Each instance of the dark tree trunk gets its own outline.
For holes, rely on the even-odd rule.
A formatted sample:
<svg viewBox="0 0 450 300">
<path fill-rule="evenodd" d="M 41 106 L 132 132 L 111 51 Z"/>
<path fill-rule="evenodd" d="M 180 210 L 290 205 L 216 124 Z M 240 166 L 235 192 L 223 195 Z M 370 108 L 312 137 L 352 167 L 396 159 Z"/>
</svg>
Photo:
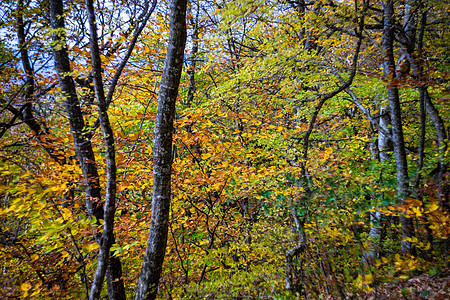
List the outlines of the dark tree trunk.
<svg viewBox="0 0 450 300">
<path fill-rule="evenodd" d="M 17 4 L 16 15 L 17 36 L 21 59 L 26 78 L 24 84 L 25 88 L 25 92 L 22 105 L 19 109 L 15 108 L 9 101 L 6 104 L 5 108 L 11 112 L 14 116 L 12 120 L 11 125 L 18 118 L 26 124 L 30 128 L 32 132 L 52 159 L 61 164 L 62 164 L 66 161 L 61 158 L 54 146 L 51 138 L 45 136 L 45 130 L 36 119 L 33 113 L 32 107 L 35 100 L 35 88 L 34 69 L 30 61 L 29 54 L 29 46 L 27 40 L 27 33 L 25 29 L 24 13 L 25 7 L 23 0 L 19 0 Z M 4 134 L 9 127 L 5 127 L 5 129 L 0 133 L 0 137 Z"/>
<path fill-rule="evenodd" d="M 23 17 L 23 13 L 24 7 L 23 0 L 19 0 L 17 7 L 17 33 L 22 63 L 24 70 L 26 74 L 26 100 L 24 114 L 25 118 L 26 116 L 31 113 L 31 105 L 32 107 L 31 99 L 33 95 L 34 91 L 34 74 L 33 69 L 30 62 L 28 54 L 28 47 L 26 43 L 26 38 L 24 22 Z"/>
<path fill-rule="evenodd" d="M 155 299 L 159 280 L 161 275 L 167 240 L 171 191 L 172 138 L 173 132 L 173 123 L 175 112 L 175 106 L 183 63 L 186 35 L 186 14 L 187 0 L 172 0 L 170 6 L 170 17 L 169 40 L 160 87 L 158 101 L 153 143 L 154 162 L 153 169 L 153 193 L 151 219 L 151 225 L 146 250 L 141 269 L 136 296 L 136 300 L 149 299 Z"/>
<path fill-rule="evenodd" d="M 440 159 L 438 167 L 438 177 L 439 195 L 440 205 L 448 212 L 450 212 L 450 202 L 449 195 L 450 189 L 448 181 L 445 178 L 445 174 L 447 171 L 447 166 L 444 161 L 446 154 L 447 148 L 447 144 L 446 140 L 450 137 L 447 136 L 445 126 L 443 121 L 433 103 L 427 89 L 424 87 L 420 87 L 421 92 L 424 94 L 425 107 L 428 115 L 432 121 L 435 127 L 438 144 L 439 149 Z"/>
<path fill-rule="evenodd" d="M 98 220 L 103 218 L 103 210 L 100 201 L 100 189 L 98 172 L 95 163 L 95 159 L 90 138 L 90 132 L 86 129 L 84 120 L 76 90 L 75 83 L 71 75 L 71 71 L 66 42 L 63 36 L 63 31 L 65 27 L 63 15 L 63 4 L 62 0 L 52 0 L 50 3 L 50 11 L 51 27 L 55 30 L 52 35 L 53 43 L 53 53 L 55 68 L 58 78 L 61 91 L 65 106 L 66 112 L 69 118 L 69 122 L 74 142 L 74 147 L 83 173 L 87 206 L 89 217 L 96 217 Z"/>
<path fill-rule="evenodd" d="M 102 76 L 102 70 L 101 61 L 98 43 L 97 29 L 93 4 L 93 0 L 86 0 L 86 4 L 90 34 L 90 45 L 93 74 L 93 79 L 99 115 L 99 119 L 103 134 L 103 137 L 106 148 L 106 172 L 107 176 L 103 220 L 104 218 L 103 230 L 99 245 L 98 263 L 91 289 L 90 300 L 99 299 L 105 275 L 107 274 L 109 300 L 113 300 L 126 299 L 122 278 L 121 265 L 119 258 L 112 257 L 111 263 L 108 267 L 110 248 L 114 240 L 114 221 L 116 190 L 116 183 L 117 171 L 115 157 L 114 134 L 109 119 L 108 115 Z"/>
<path fill-rule="evenodd" d="M 99 256 L 100 271 L 96 275 L 90 297 L 97 299 L 101 289 L 101 283 L 106 272 L 108 279 L 108 290 L 110 299 L 125 299 L 125 292 L 123 284 L 120 259 L 112 257 L 107 272 L 109 247 L 113 243 L 114 237 L 112 233 L 113 227 L 115 191 L 115 179 L 114 140 L 106 112 L 106 106 L 102 82 L 99 89 L 98 80 L 102 77 L 97 77 L 95 82 L 96 96 L 100 94 L 99 107 L 100 119 L 107 147 L 107 186 L 105 206 L 105 211 L 101 202 L 101 192 L 97 168 L 91 142 L 91 134 L 86 128 L 78 97 L 76 91 L 75 83 L 72 76 L 66 43 L 63 36 L 64 25 L 63 12 L 63 2 L 59 0 L 51 0 L 50 5 L 50 16 L 52 29 L 59 29 L 53 33 L 52 38 L 55 44 L 53 50 L 54 61 L 65 106 L 74 142 L 74 146 L 83 174 L 85 188 L 86 202 L 89 218 L 105 219 L 103 235 L 97 235 L 96 239 L 100 246 L 101 252 Z M 94 66 L 94 70 L 98 70 L 99 66 Z"/>
<path fill-rule="evenodd" d="M 420 20 L 420 27 L 418 28 L 417 49 L 418 56 L 416 57 L 413 52 L 415 47 L 407 47 L 408 51 L 408 58 L 410 62 L 413 78 L 419 81 L 418 88 L 420 95 L 420 138 L 418 150 L 418 171 L 414 183 L 414 188 L 417 199 L 423 203 L 423 198 L 420 189 L 422 177 L 421 173 L 424 167 L 425 151 L 426 125 L 426 113 L 425 104 L 428 94 L 426 85 L 421 82 L 423 77 L 423 67 L 420 62 L 423 51 L 423 41 L 427 19 L 427 11 L 425 11 L 421 0 L 417 4 L 418 11 L 421 15 Z M 428 218 L 425 214 L 422 218 L 427 234 L 427 240 L 431 245 L 433 241 L 432 231 L 429 227 Z M 414 19 L 410 18 L 412 7 L 411 6 L 405 15 L 405 22 L 409 22 L 415 26 Z M 411 40 L 415 42 L 415 38 L 410 37 L 409 44 L 411 44 Z M 417 31 L 415 27 L 414 32 Z M 409 29 L 409 26 L 405 27 Z"/>
<path fill-rule="evenodd" d="M 383 3 L 384 22 L 383 27 L 383 35 L 382 46 L 385 52 L 385 60 L 383 70 L 384 75 L 388 82 L 387 87 L 392 129 L 392 139 L 396 164 L 397 176 L 397 188 L 400 204 L 405 204 L 406 197 L 409 195 L 408 170 L 406 156 L 403 133 L 401 111 L 398 89 L 396 85 L 396 81 L 395 63 L 393 50 L 394 36 L 394 9 L 392 1 L 387 1 Z M 401 242 L 401 248 L 403 253 L 409 255 L 414 255 L 414 248 L 411 242 L 405 240 L 414 236 L 414 230 L 412 222 L 410 218 L 406 218 L 403 214 L 400 218 L 403 238 Z"/>
</svg>

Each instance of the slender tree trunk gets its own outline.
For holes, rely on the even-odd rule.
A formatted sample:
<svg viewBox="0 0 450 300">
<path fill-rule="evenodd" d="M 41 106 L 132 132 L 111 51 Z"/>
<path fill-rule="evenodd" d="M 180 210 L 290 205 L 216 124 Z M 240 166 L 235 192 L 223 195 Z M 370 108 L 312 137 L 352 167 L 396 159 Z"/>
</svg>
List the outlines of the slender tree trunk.
<svg viewBox="0 0 450 300">
<path fill-rule="evenodd" d="M 199 4 L 197 4 L 197 11 L 195 19 L 191 17 L 191 26 L 193 26 L 192 42 L 191 59 L 191 64 L 187 72 L 189 76 L 189 86 L 187 98 L 187 107 L 190 107 L 194 101 L 194 98 L 196 90 L 195 74 L 196 70 L 196 63 L 198 51 L 199 43 L 199 22 L 198 18 L 199 12 Z"/>
<path fill-rule="evenodd" d="M 417 88 L 420 94 L 421 126 L 421 137 L 419 147 L 419 160 L 418 165 L 419 171 L 414 183 L 415 190 L 418 192 L 421 178 L 420 171 L 423 167 L 425 130 L 425 118 L 424 111 L 426 111 L 434 125 L 438 144 L 439 157 L 437 177 L 438 193 L 438 197 L 440 204 L 444 211 L 450 212 L 449 193 L 450 188 L 448 182 L 445 178 L 445 174 L 447 171 L 447 166 L 444 161 L 448 145 L 447 144 L 448 137 L 446 132 L 444 123 L 438 111 L 435 107 L 428 92 L 426 76 L 424 70 L 422 61 L 423 47 L 423 41 L 427 20 L 427 12 L 422 1 L 417 1 L 409 0 L 405 2 L 404 31 L 398 39 L 402 42 L 406 57 L 411 68 L 411 72 L 414 79 L 418 81 Z M 432 234 L 425 219 L 428 241 L 432 242 Z M 420 26 L 418 27 L 416 20 L 416 14 L 420 14 Z M 449 251 L 450 244 L 448 240 L 445 241 L 446 252 Z M 418 193 L 416 198 L 421 199 L 421 195 Z M 417 42 L 417 53 L 415 53 L 415 47 Z M 416 31 L 418 35 L 416 40 Z"/>
<path fill-rule="evenodd" d="M 65 27 L 63 15 L 63 4 L 62 0 L 52 0 L 50 3 L 50 12 L 51 26 L 54 31 L 52 34 L 53 44 L 53 54 L 55 67 L 57 74 L 62 95 L 64 101 L 66 112 L 69 118 L 69 122 L 74 142 L 74 147 L 83 173 L 86 198 L 86 204 L 89 216 L 94 217 L 98 220 L 103 218 L 103 210 L 100 201 L 100 188 L 98 172 L 95 163 L 95 159 L 90 138 L 90 133 L 86 128 L 78 97 L 76 91 L 75 83 L 71 75 L 70 61 L 68 55 L 64 32 Z"/>
<path fill-rule="evenodd" d="M 24 7 L 23 0 L 19 0 L 17 6 L 17 34 L 22 63 L 26 76 L 26 94 L 25 98 L 26 102 L 25 104 L 24 115 L 26 119 L 28 119 L 27 115 L 31 114 L 32 105 L 31 100 L 34 93 L 34 89 L 35 85 L 34 80 L 34 74 L 33 69 L 30 62 L 28 54 L 28 48 L 26 44 L 26 40 L 25 27 L 23 17 L 23 13 Z"/>
<path fill-rule="evenodd" d="M 384 76 L 388 79 L 388 83 L 387 87 L 392 129 L 392 137 L 397 174 L 397 190 L 400 204 L 405 204 L 406 199 L 409 194 L 408 169 L 404 142 L 400 102 L 398 89 L 396 85 L 396 79 L 394 55 L 393 51 L 394 33 L 394 7 L 392 1 L 387 1 L 383 3 L 384 22 L 383 27 L 383 37 L 382 46 L 385 52 L 385 60 L 383 70 Z M 402 230 L 402 235 L 401 248 L 403 253 L 409 255 L 414 255 L 414 248 L 411 242 L 405 239 L 414 237 L 414 230 L 412 220 L 401 214 L 400 219 Z"/>
<path fill-rule="evenodd" d="M 16 15 L 17 36 L 20 55 L 26 78 L 24 83 L 25 89 L 24 102 L 20 108 L 18 109 L 11 105 L 10 101 L 5 102 L 5 108 L 14 115 L 11 124 L 14 124 L 15 120 L 18 118 L 26 124 L 51 158 L 61 164 L 65 164 L 65 159 L 60 157 L 57 150 L 53 144 L 53 140 L 47 136 L 45 130 L 36 119 L 32 109 L 35 98 L 35 88 L 34 69 L 29 57 L 29 46 L 27 40 L 27 32 L 25 29 L 24 12 L 26 8 L 22 0 L 19 0 L 17 4 Z M 5 127 L 0 133 L 0 138 L 4 134 L 9 127 Z"/>
<path fill-rule="evenodd" d="M 107 226 L 102 235 L 97 234 L 95 238 L 100 245 L 100 249 L 104 248 L 98 261 L 102 261 L 101 272 L 108 274 L 108 290 L 110 299 L 125 299 L 125 292 L 122 278 L 121 264 L 118 258 L 113 257 L 108 268 L 108 272 L 106 272 L 107 254 L 105 254 L 105 248 L 113 243 L 114 236 L 112 234 L 112 222 L 114 215 L 114 205 L 110 202 L 114 202 L 115 196 L 115 164 L 111 161 L 114 157 L 114 141 L 111 128 L 108 128 L 109 121 L 105 118 L 106 108 L 105 102 L 99 104 L 100 120 L 108 150 L 107 157 L 107 170 L 108 176 L 107 181 L 107 191 L 105 207 L 105 215 L 101 199 L 101 192 L 98 172 L 95 163 L 95 157 L 92 149 L 91 138 L 91 134 L 86 128 L 78 97 L 76 91 L 75 83 L 71 74 L 70 62 L 64 37 L 64 31 L 63 4 L 62 0 L 52 0 L 50 3 L 50 16 L 52 29 L 56 29 L 52 36 L 54 44 L 53 51 L 54 61 L 65 106 L 69 121 L 74 142 L 74 146 L 83 174 L 85 188 L 86 202 L 89 218 L 95 217 L 98 221 L 106 218 L 105 223 Z M 92 289 L 96 291 L 94 296 L 98 297 L 97 294 L 101 288 L 99 282 L 98 274 Z M 98 88 L 96 84 L 96 93 Z"/>
<path fill-rule="evenodd" d="M 386 130 L 379 130 L 378 138 L 378 142 L 377 153 L 372 153 L 372 159 L 377 159 L 377 155 L 381 163 L 385 163 L 388 159 L 390 157 L 389 152 L 392 151 L 392 142 L 390 137 L 384 131 L 389 129 L 390 120 L 389 115 L 389 109 L 383 105 L 380 109 L 380 114 L 379 123 L 378 127 Z M 379 252 L 381 241 L 381 221 L 382 217 L 381 212 L 377 210 L 378 211 L 370 212 L 370 219 L 371 227 L 368 234 L 370 239 L 372 243 L 371 243 L 367 252 L 362 255 L 367 265 L 379 256 Z M 382 181 L 383 174 L 381 172 L 380 177 L 380 181 Z M 375 199 L 374 195 L 371 196 Z"/>
<path fill-rule="evenodd" d="M 161 275 L 167 241 L 170 206 L 171 190 L 172 139 L 173 131 L 173 122 L 175 114 L 175 106 L 183 63 L 186 35 L 186 18 L 187 0 L 172 0 L 170 4 L 169 42 L 162 75 L 159 93 L 155 125 L 153 145 L 154 160 L 153 171 L 153 193 L 150 231 L 145 254 L 143 261 L 138 284 L 136 298 L 137 300 L 148 299 L 155 299 L 159 280 Z"/>
<path fill-rule="evenodd" d="M 106 146 L 106 170 L 107 178 L 103 220 L 104 218 L 103 230 L 99 245 L 98 263 L 91 289 L 90 300 L 99 299 L 105 275 L 107 274 L 108 280 L 108 293 L 110 300 L 115 299 L 126 299 L 122 278 L 121 265 L 120 261 L 117 257 L 113 257 L 110 265 L 108 266 L 110 250 L 111 245 L 114 241 L 114 221 L 116 190 L 117 166 L 116 168 L 114 138 L 113 132 L 108 115 L 102 76 L 102 70 L 101 61 L 98 43 L 97 28 L 93 3 L 93 0 L 86 0 L 86 4 L 90 34 L 90 45 L 93 74 L 93 79 L 99 115 L 99 119 L 103 134 L 104 142 Z"/>
<path fill-rule="evenodd" d="M 110 253 L 108 265 L 106 272 L 106 276 L 108 295 L 109 300 L 125 300 L 126 296 L 124 282 L 122 276 L 122 266 L 121 262 L 119 258 Z M 111 245 L 115 243 L 115 239 L 113 234 L 113 238 L 111 242 Z"/>
<path fill-rule="evenodd" d="M 424 94 L 425 107 L 428 115 L 432 121 L 435 127 L 439 150 L 440 158 L 439 164 L 438 179 L 439 192 L 438 196 L 440 201 L 440 205 L 448 212 L 450 212 L 450 204 L 449 193 L 450 189 L 448 181 L 445 180 L 445 174 L 447 170 L 447 167 L 444 161 L 446 154 L 448 146 L 446 140 L 448 140 L 444 123 L 433 103 L 427 89 L 424 87 L 420 87 L 421 92 Z"/>
<path fill-rule="evenodd" d="M 402 52 L 405 53 L 405 64 L 411 67 L 412 77 L 419 81 L 418 88 L 420 94 L 421 104 L 424 103 L 425 109 L 433 123 L 436 131 L 436 135 L 439 149 L 440 159 L 438 166 L 438 173 L 437 177 L 438 187 L 438 195 L 440 204 L 445 210 L 450 211 L 449 194 L 449 186 L 445 179 L 445 175 L 447 167 L 444 162 L 447 145 L 446 139 L 448 139 L 446 132 L 444 123 L 433 103 L 427 89 L 427 83 L 423 79 L 424 75 L 423 70 L 423 66 L 421 62 L 423 50 L 423 41 L 427 19 L 427 13 L 424 9 L 424 4 L 420 1 L 409 0 L 405 2 L 404 31 L 398 34 L 397 38 L 402 42 L 403 46 Z M 418 29 L 416 24 L 416 13 L 421 13 L 420 24 Z M 418 37 L 416 40 L 416 33 L 418 30 Z M 417 55 L 415 52 L 417 42 Z"/>
<path fill-rule="evenodd" d="M 305 163 L 308 159 L 309 142 L 309 138 L 314 128 L 315 123 L 321 109 L 326 101 L 337 95 L 341 92 L 345 90 L 350 87 L 356 74 L 358 58 L 361 46 L 362 39 L 360 38 L 357 43 L 355 51 L 352 62 L 352 68 L 348 80 L 344 82 L 336 89 L 331 92 L 325 94 L 319 95 L 319 101 L 312 115 L 308 128 L 303 137 L 302 144 L 302 163 L 301 161 L 302 177 L 307 179 L 307 171 Z M 360 33 L 358 34 L 362 34 L 362 30 L 364 23 L 364 17 L 361 17 L 358 28 Z"/>
<path fill-rule="evenodd" d="M 427 86 L 422 82 L 423 74 L 423 65 L 421 64 L 423 49 L 423 41 L 427 19 L 427 13 L 424 9 L 423 4 L 420 0 L 417 4 L 418 12 L 421 15 L 420 20 L 420 25 L 418 29 L 417 46 L 417 56 L 415 56 L 411 47 L 408 47 L 409 51 L 409 57 L 413 78 L 419 81 L 418 88 L 420 96 L 420 136 L 418 152 L 418 171 L 414 183 L 414 189 L 418 200 L 422 202 L 422 206 L 424 206 L 421 190 L 422 172 L 424 166 L 425 152 L 426 124 L 426 114 L 425 103 L 427 95 Z M 422 218 L 427 234 L 427 241 L 431 244 L 433 240 L 432 232 L 429 226 L 428 218 L 425 214 Z M 410 22 L 416 26 L 409 17 L 406 13 L 405 18 L 405 22 Z M 407 10 L 410 14 L 411 9 Z M 442 191 L 440 187 L 438 191 Z"/>
</svg>

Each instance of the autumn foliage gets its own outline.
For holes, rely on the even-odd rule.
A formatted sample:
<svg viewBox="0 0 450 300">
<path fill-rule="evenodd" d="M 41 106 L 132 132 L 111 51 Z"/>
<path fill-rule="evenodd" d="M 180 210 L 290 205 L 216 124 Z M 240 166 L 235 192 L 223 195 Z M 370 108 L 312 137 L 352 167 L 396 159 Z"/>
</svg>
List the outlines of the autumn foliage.
<svg viewBox="0 0 450 300">
<path fill-rule="evenodd" d="M 158 292 L 159 299 L 256 299 L 270 297 L 277 299 L 349 299 L 411 297 L 427 299 L 448 295 L 448 275 L 450 248 L 449 156 L 450 26 L 447 1 L 410 0 L 400 1 L 267 1 L 259 0 L 221 1 L 199 0 L 189 2 L 187 20 L 188 35 L 182 76 L 178 94 L 172 154 L 172 186 L 168 240 Z M 98 237 L 103 231 L 103 222 L 87 212 L 87 197 L 86 186 L 64 105 L 65 101 L 52 61 L 52 34 L 46 1 L 18 1 L 1 2 L 0 59 L 0 286 L 5 299 L 86 299 L 89 293 L 98 262 Z M 114 137 L 117 189 L 111 255 L 120 259 L 126 296 L 131 299 L 135 294 L 151 221 L 153 174 L 153 137 L 157 99 L 169 35 L 167 2 L 160 0 L 142 32 L 123 71 L 107 110 Z M 107 149 L 98 122 L 99 115 L 93 88 L 90 48 L 84 27 L 84 2 L 65 2 L 66 34 L 70 62 L 82 113 L 93 149 L 101 194 L 105 198 Z M 131 43 L 139 12 L 132 1 L 95 1 L 104 86 L 110 86 L 117 66 Z M 392 94 L 398 93 L 398 113 L 403 144 L 398 143 Z M 406 165 L 402 169 L 397 150 L 404 153 Z M 108 297 L 106 283 L 100 297 Z M 391 17 L 387 12 L 390 3 L 394 9 Z M 386 27 L 389 17 L 394 25 Z M 388 30 L 393 38 L 389 46 Z"/>
</svg>

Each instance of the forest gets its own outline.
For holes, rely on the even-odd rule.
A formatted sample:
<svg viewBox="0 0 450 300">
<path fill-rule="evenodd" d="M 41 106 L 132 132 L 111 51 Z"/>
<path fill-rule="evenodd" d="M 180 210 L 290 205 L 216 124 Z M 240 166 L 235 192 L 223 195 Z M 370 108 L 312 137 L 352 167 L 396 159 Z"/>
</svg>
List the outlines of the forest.
<svg viewBox="0 0 450 300">
<path fill-rule="evenodd" d="M 447 0 L 234 0 L 0 0 L 0 299 L 137 299 L 450 299 L 450 125 L 450 6 Z"/>
</svg>

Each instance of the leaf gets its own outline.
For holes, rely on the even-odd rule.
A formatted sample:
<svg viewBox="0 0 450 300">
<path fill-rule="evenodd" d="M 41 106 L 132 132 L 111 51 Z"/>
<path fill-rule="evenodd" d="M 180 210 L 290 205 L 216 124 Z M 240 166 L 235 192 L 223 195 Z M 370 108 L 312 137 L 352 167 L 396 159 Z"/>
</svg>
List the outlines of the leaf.
<svg viewBox="0 0 450 300">
<path fill-rule="evenodd" d="M 20 287 L 22 291 L 26 292 L 30 290 L 31 288 L 31 284 L 27 282 L 23 283 L 22 283 Z"/>
</svg>

